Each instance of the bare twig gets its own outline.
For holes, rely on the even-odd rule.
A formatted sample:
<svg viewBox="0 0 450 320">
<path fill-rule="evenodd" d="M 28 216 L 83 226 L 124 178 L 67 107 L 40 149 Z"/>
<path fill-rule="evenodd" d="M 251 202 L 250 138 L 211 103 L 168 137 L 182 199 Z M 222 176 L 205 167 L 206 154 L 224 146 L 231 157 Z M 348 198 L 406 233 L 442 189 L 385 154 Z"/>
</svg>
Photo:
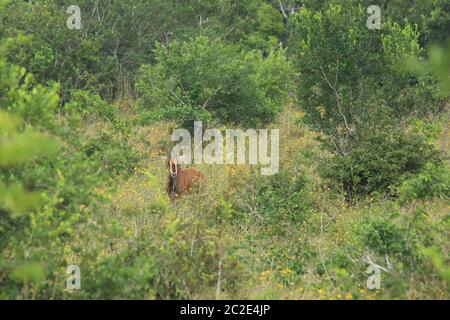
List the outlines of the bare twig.
<svg viewBox="0 0 450 320">
<path fill-rule="evenodd" d="M 372 261 L 370 255 L 367 255 L 366 258 L 363 258 L 363 261 L 367 263 L 376 267 L 385 272 L 390 272 L 389 267 L 390 269 L 390 263 L 388 258 L 386 255 L 386 260 L 388 264 L 388 267 L 384 267 Z"/>
<path fill-rule="evenodd" d="M 328 86 L 333 90 L 335 97 L 338 109 L 344 121 L 345 126 L 347 130 L 347 131 L 351 132 L 355 131 L 349 127 L 347 119 L 342 109 L 340 97 L 339 93 L 337 91 L 336 87 L 332 84 L 327 76 L 324 71 L 323 67 L 320 67 L 321 70 L 323 75 L 323 79 L 327 82 Z M 337 82 L 337 78 L 336 76 L 336 80 Z"/>
<path fill-rule="evenodd" d="M 288 16 L 285 11 L 281 0 L 279 0 L 279 6 L 281 11 L 283 15 L 287 20 Z"/>
</svg>

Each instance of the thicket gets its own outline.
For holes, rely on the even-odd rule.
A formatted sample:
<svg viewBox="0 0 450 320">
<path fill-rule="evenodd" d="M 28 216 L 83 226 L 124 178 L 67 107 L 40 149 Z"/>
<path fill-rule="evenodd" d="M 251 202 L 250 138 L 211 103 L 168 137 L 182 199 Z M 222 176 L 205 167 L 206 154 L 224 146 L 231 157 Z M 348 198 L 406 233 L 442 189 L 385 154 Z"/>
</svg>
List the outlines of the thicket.
<svg viewBox="0 0 450 320">
<path fill-rule="evenodd" d="M 448 202 L 450 191 L 447 148 L 450 53 L 447 41 L 450 9 L 446 0 L 418 1 L 377 1 L 382 9 L 382 30 L 367 30 L 367 1 L 265 1 L 259 0 L 155 1 L 80 0 L 82 30 L 66 29 L 66 1 L 0 1 L 0 299 L 113 298 L 425 298 L 448 298 Z M 169 128 L 191 125 L 192 120 L 202 120 L 209 126 L 279 127 L 282 131 L 280 173 L 274 177 L 262 177 L 248 167 L 202 168 L 208 178 L 205 189 L 170 204 L 163 190 L 166 174 L 164 152 L 170 141 Z M 364 292 L 367 266 L 375 263 L 383 268 L 383 290 L 373 293 Z M 75 263 L 82 269 L 81 290 L 66 290 L 66 268 Z"/>
</svg>

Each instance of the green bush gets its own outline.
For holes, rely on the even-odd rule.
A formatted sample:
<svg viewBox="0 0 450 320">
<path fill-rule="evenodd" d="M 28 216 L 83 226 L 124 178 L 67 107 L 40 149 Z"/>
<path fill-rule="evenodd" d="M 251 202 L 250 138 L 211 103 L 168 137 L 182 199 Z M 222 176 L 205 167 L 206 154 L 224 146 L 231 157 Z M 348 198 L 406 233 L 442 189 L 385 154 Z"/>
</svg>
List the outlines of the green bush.
<svg viewBox="0 0 450 320">
<path fill-rule="evenodd" d="M 439 197 L 450 198 L 450 168 L 445 165 L 438 165 L 431 163 L 427 163 L 424 169 L 417 175 L 410 178 L 403 183 L 399 190 L 399 201 L 404 204 L 408 201 L 416 199 L 421 200 L 428 200 Z"/>
<path fill-rule="evenodd" d="M 195 120 L 201 120 L 208 123 L 215 121 L 245 124 L 255 126 L 271 121 L 282 108 L 286 104 L 292 76 L 290 64 L 286 61 L 283 50 L 270 52 L 264 59 L 259 52 L 241 52 L 238 47 L 225 44 L 219 40 L 210 40 L 205 37 L 198 37 L 191 41 L 184 43 L 175 41 L 167 46 L 158 46 L 156 53 L 157 64 L 142 66 L 138 87 L 141 97 L 140 106 L 144 109 L 150 109 L 159 114 L 161 118 L 172 119 L 187 126 Z"/>
<path fill-rule="evenodd" d="M 82 279 L 82 291 L 76 294 L 81 297 L 92 299 L 142 299 L 144 298 L 153 299 L 155 295 L 154 288 L 156 278 L 158 270 L 153 257 L 142 253 L 135 249 L 129 249 L 122 252 L 116 252 L 112 255 L 103 258 L 98 263 L 92 264 L 86 261 L 86 264 L 81 264 L 80 269 L 84 271 Z"/>
<path fill-rule="evenodd" d="M 396 190 L 388 188 L 398 186 L 408 175 L 419 172 L 426 163 L 437 158 L 436 153 L 421 136 L 408 129 L 411 117 L 425 117 L 428 113 L 441 111 L 444 105 L 433 79 L 429 75 L 417 77 L 402 67 L 409 56 L 417 56 L 423 53 L 419 45 L 417 32 L 407 22 L 401 25 L 386 18 L 380 31 L 364 28 L 367 19 L 366 8 L 361 4 L 330 1 L 321 9 L 315 12 L 303 7 L 290 21 L 292 50 L 294 60 L 301 73 L 298 94 L 301 107 L 305 112 L 305 121 L 322 134 L 321 139 L 323 146 L 333 153 L 333 157 L 322 162 L 322 176 L 339 184 L 349 200 L 356 195 L 366 195 L 374 192 L 394 194 Z"/>
<path fill-rule="evenodd" d="M 346 154 L 321 161 L 320 170 L 322 175 L 346 194 L 347 199 L 351 200 L 355 196 L 377 193 L 389 195 L 397 195 L 396 189 L 403 181 L 422 170 L 428 161 L 439 162 L 439 153 L 427 142 L 425 137 L 404 132 L 401 128 L 391 127 L 385 127 L 367 132 L 360 132 L 349 137 L 349 150 Z"/>
<path fill-rule="evenodd" d="M 236 275 L 230 265 L 237 263 L 220 248 L 224 242 L 220 237 L 220 229 L 209 227 L 200 219 L 193 217 L 185 219 L 176 218 L 169 214 L 159 234 L 158 240 L 146 249 L 154 255 L 158 271 L 154 288 L 158 299 L 192 299 L 199 298 L 216 285 L 219 258 L 222 262 L 222 277 L 227 280 L 224 285 L 233 286 Z"/>
<path fill-rule="evenodd" d="M 5 63 L 3 56 L 3 41 L 0 45 L 0 98 L 2 110 L 0 112 L 0 230 L 2 236 L 0 242 L 0 250 L 2 258 L 0 262 L 1 283 L 2 287 L 1 294 L 2 298 L 14 298 L 33 299 L 41 294 L 49 296 L 50 292 L 49 288 L 54 285 L 54 275 L 47 270 L 57 270 L 63 263 L 64 243 L 73 231 L 73 227 L 80 219 L 80 214 L 70 214 L 57 208 L 60 203 L 57 188 L 48 194 L 43 186 L 35 185 L 18 173 L 29 172 L 29 168 L 35 166 L 39 160 L 50 161 L 58 154 L 58 145 L 55 138 L 36 132 L 34 126 L 41 128 L 52 125 L 51 120 L 59 98 L 53 90 L 38 86 L 32 89 L 28 87 L 30 77 L 19 67 Z"/>
<path fill-rule="evenodd" d="M 0 266 L 2 297 L 29 299 L 43 297 L 62 297 L 64 293 L 66 260 L 67 252 L 84 250 L 76 240 L 77 227 L 86 221 L 87 214 L 86 208 L 93 205 L 96 199 L 93 192 L 94 188 L 105 182 L 108 177 L 125 171 L 132 172 L 137 161 L 137 156 L 127 142 L 131 132 L 127 125 L 119 121 L 113 121 L 111 131 L 96 140 L 84 139 L 84 120 L 71 121 L 71 117 L 92 114 L 106 116 L 110 112 L 107 105 L 97 96 L 81 92 L 74 93 L 74 104 L 65 109 L 73 111 L 67 113 L 67 118 L 61 118 L 57 116 L 59 97 L 56 93 L 56 88 L 47 88 L 36 83 L 33 77 L 17 66 L 6 63 L 3 57 L 5 51 L 3 41 L 0 46 L 0 104 L 0 229 L 2 236 L 0 242 L 1 259 Z M 96 108 L 82 110 L 83 104 L 88 108 Z"/>
<path fill-rule="evenodd" d="M 125 96 L 134 96 L 134 91 L 137 71 L 142 64 L 154 62 L 153 50 L 156 42 L 166 43 L 176 39 L 181 41 L 200 35 L 223 38 L 227 42 L 268 51 L 279 43 L 277 38 L 282 32 L 283 26 L 280 13 L 262 0 L 244 0 L 231 2 L 227 0 L 189 1 L 167 0 L 129 0 L 126 5 L 120 0 L 93 2 L 89 0 L 80 0 L 76 3 L 81 9 L 82 30 L 68 30 L 65 24 L 69 15 L 64 12 L 69 5 L 66 1 L 58 0 L 49 1 L 10 1 L 0 13 L 0 37 L 14 37 L 20 34 L 33 35 L 32 40 L 10 52 L 8 60 L 23 67 L 35 74 L 40 84 L 55 81 L 59 82 L 62 90 L 61 95 L 64 100 L 73 89 L 92 90 L 108 100 Z"/>
<path fill-rule="evenodd" d="M 112 122 L 116 120 L 116 116 L 117 110 L 112 106 L 103 100 L 98 94 L 94 94 L 88 91 L 84 90 L 76 90 L 70 93 L 69 102 L 65 107 L 66 111 L 67 111 L 73 116 L 76 112 L 83 120 L 87 120 L 90 117 L 95 116 L 101 119 L 107 121 Z"/>
<path fill-rule="evenodd" d="M 450 28 L 450 4 L 445 0 L 432 0 L 433 5 L 430 16 L 425 16 L 425 38 L 428 43 L 443 42 L 447 40 L 449 35 L 448 31 Z"/>
<path fill-rule="evenodd" d="M 404 240 L 406 231 L 402 228 L 391 222 L 387 221 L 373 219 L 359 227 L 358 234 L 361 242 L 365 246 L 382 257 L 386 255 L 391 256 L 402 257 L 406 254 L 407 246 Z"/>
<path fill-rule="evenodd" d="M 106 177 L 111 177 L 120 174 L 127 176 L 134 172 L 134 168 L 139 164 L 140 157 L 132 148 L 126 138 L 119 138 L 111 133 L 109 134 L 104 134 L 97 138 L 88 141 L 84 147 L 84 151 L 91 161 L 99 165 L 97 173 Z"/>
<path fill-rule="evenodd" d="M 58 86 L 55 85 L 49 89 L 40 85 L 33 85 L 33 77 L 26 73 L 25 69 L 15 65 L 11 65 L 3 59 L 0 62 L 0 108 L 13 113 L 19 116 L 28 123 L 41 128 L 50 128 L 54 126 L 54 114 L 58 106 L 59 98 L 57 94 Z"/>
<path fill-rule="evenodd" d="M 246 32 L 241 32 L 242 42 L 247 48 L 260 50 L 267 54 L 270 50 L 279 46 L 280 40 L 284 36 L 285 28 L 281 12 L 277 11 L 273 6 L 268 3 L 259 3 L 255 2 L 254 5 L 257 8 L 250 8 L 255 13 L 255 17 L 252 17 L 245 26 Z"/>
<path fill-rule="evenodd" d="M 264 226 L 271 226 L 272 232 L 276 233 L 282 230 L 285 225 L 305 222 L 314 211 L 314 207 L 312 202 L 308 196 L 307 187 L 308 180 L 303 174 L 295 173 L 294 175 L 286 170 L 281 170 L 278 174 L 272 177 L 255 177 L 248 189 L 243 191 L 237 202 L 239 204 L 236 209 L 237 218 L 245 220 L 257 221 Z M 249 213 L 248 209 L 249 205 L 252 209 Z"/>
</svg>

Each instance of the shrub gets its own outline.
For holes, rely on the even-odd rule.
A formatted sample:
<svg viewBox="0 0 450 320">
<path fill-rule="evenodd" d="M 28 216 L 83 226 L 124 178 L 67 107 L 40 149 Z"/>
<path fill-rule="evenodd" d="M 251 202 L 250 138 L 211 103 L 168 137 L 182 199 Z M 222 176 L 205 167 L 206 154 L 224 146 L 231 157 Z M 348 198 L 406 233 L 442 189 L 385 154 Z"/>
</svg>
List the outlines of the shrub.
<svg viewBox="0 0 450 320">
<path fill-rule="evenodd" d="M 316 13 L 303 7 L 290 21 L 291 35 L 291 49 L 296 66 L 302 74 L 298 88 L 298 95 L 302 108 L 306 114 L 306 120 L 317 130 L 333 136 L 338 151 L 345 150 L 346 139 L 338 139 L 346 136 L 361 122 L 366 123 L 375 121 L 374 115 L 402 119 L 412 112 L 427 112 L 433 105 L 433 100 L 429 99 L 433 92 L 433 88 L 427 85 L 424 79 L 411 82 L 411 75 L 404 72 L 400 67 L 402 60 L 409 55 L 417 55 L 421 52 L 417 40 L 417 35 L 411 26 L 401 27 L 395 23 L 386 21 L 379 33 L 364 27 L 367 17 L 364 7 L 351 4 L 336 4 L 332 2 Z"/>
<path fill-rule="evenodd" d="M 320 168 L 322 175 L 334 184 L 338 183 L 339 188 L 345 192 L 350 201 L 354 195 L 368 195 L 376 193 L 395 195 L 397 187 L 406 179 L 422 170 L 428 161 L 439 162 L 439 155 L 432 145 L 428 144 L 425 137 L 404 132 L 401 128 L 389 128 L 385 127 L 367 132 L 360 132 L 349 137 L 349 150 L 346 154 L 322 161 Z"/>
<path fill-rule="evenodd" d="M 238 264 L 233 255 L 233 250 L 227 250 L 225 239 L 221 237 L 222 233 L 220 228 L 208 227 L 205 221 L 196 217 L 176 218 L 171 214 L 169 214 L 162 228 L 157 241 L 146 248 L 154 255 L 158 271 L 155 286 L 156 298 L 169 299 L 189 299 L 200 298 L 207 294 L 212 294 L 212 288 L 216 287 L 218 279 L 218 272 L 221 272 L 222 290 L 232 290 L 239 278 Z"/>
<path fill-rule="evenodd" d="M 113 106 L 102 100 L 102 98 L 97 94 L 92 93 L 86 90 L 75 90 L 70 93 L 69 102 L 65 107 L 65 108 L 73 117 L 73 113 L 77 113 L 83 120 L 87 120 L 87 118 L 94 116 L 99 117 L 100 119 L 112 122 L 116 119 L 116 114 L 117 112 Z"/>
<path fill-rule="evenodd" d="M 100 93 L 103 98 L 112 98 L 130 95 L 134 96 L 134 92 L 137 71 L 142 64 L 154 62 L 153 50 L 157 41 L 166 43 L 175 39 L 182 40 L 201 35 L 224 38 L 226 42 L 241 43 L 248 47 L 269 50 L 278 44 L 277 36 L 283 31 L 283 25 L 280 13 L 262 0 L 244 0 L 231 2 L 227 0 L 204 1 L 152 0 L 147 1 L 129 0 L 125 6 L 121 0 L 114 0 L 98 3 L 87 0 L 81 0 L 77 2 L 82 14 L 82 30 L 68 30 L 65 25 L 68 16 L 65 12 L 68 5 L 65 1 L 54 0 L 50 1 L 9 1 L 5 9 L 0 12 L 0 36 L 4 37 L 22 34 L 33 35 L 32 41 L 16 49 L 8 56 L 10 62 L 20 65 L 36 75 L 39 82 L 57 81 L 61 84 L 63 100 L 74 89 L 86 89 Z"/>
<path fill-rule="evenodd" d="M 305 120 L 316 130 L 321 132 L 324 147 L 333 152 L 333 158 L 322 162 L 322 176 L 338 183 L 350 199 L 355 195 L 364 195 L 376 192 L 393 194 L 388 188 L 397 186 L 410 174 L 419 172 L 426 162 L 434 161 L 436 154 L 419 135 L 408 131 L 409 119 L 442 109 L 443 104 L 433 80 L 427 76 L 416 77 L 410 72 L 404 70 L 403 63 L 408 56 L 422 54 L 416 30 L 407 23 L 402 26 L 386 19 L 380 31 L 374 31 L 365 27 L 367 16 L 365 7 L 351 2 L 343 4 L 331 1 L 320 10 L 315 12 L 303 7 L 290 21 L 292 50 L 296 64 L 302 75 L 298 88 L 298 97 L 305 114 Z"/>
<path fill-rule="evenodd" d="M 117 133 L 104 133 L 99 137 L 88 141 L 84 147 L 84 151 L 89 158 L 92 164 L 97 164 L 98 166 L 97 174 L 103 175 L 105 177 L 111 177 L 120 174 L 127 176 L 134 172 L 134 168 L 138 165 L 140 159 L 139 155 L 135 152 L 126 138 L 122 137 Z"/>
<path fill-rule="evenodd" d="M 54 114 L 58 105 L 59 98 L 57 94 L 58 86 L 56 85 L 49 89 L 40 85 L 33 85 L 34 80 L 31 75 L 26 73 L 25 69 L 15 65 L 11 65 L 3 59 L 0 62 L 0 109 L 8 111 L 20 116 L 25 121 L 37 127 L 46 128 L 52 128 L 54 125 Z"/>
<path fill-rule="evenodd" d="M 48 126 L 59 97 L 54 92 L 41 86 L 31 90 L 28 86 L 30 77 L 20 68 L 6 64 L 2 54 L 1 43 L 0 48 L 0 96 L 1 106 L 16 116 L 13 116 L 0 109 L 0 231 L 2 235 L 0 242 L 1 259 L 0 264 L 2 279 L 2 297 L 31 299 L 42 294 L 49 296 L 47 289 L 53 286 L 54 275 L 46 270 L 56 270 L 64 263 L 63 258 L 64 243 L 73 231 L 73 226 L 80 218 L 79 214 L 68 215 L 65 211 L 56 209 L 60 203 L 57 187 L 48 195 L 42 186 L 34 185 L 21 174 L 16 173 L 29 172 L 41 157 L 50 162 L 57 154 L 58 146 L 54 138 L 36 132 L 32 124 L 38 127 Z"/>
<path fill-rule="evenodd" d="M 140 105 L 144 109 L 152 109 L 163 118 L 172 119 L 189 126 L 194 120 L 202 120 L 208 123 L 215 121 L 246 124 L 254 126 L 270 122 L 286 103 L 292 76 L 290 65 L 286 60 L 282 50 L 270 52 L 264 59 L 259 52 L 241 52 L 238 47 L 225 44 L 219 40 L 210 40 L 205 37 L 198 37 L 191 41 L 183 43 L 177 41 L 173 42 L 166 47 L 160 45 L 156 50 L 157 65 L 142 65 L 138 86 L 141 97 Z"/>
<path fill-rule="evenodd" d="M 56 115 L 59 98 L 54 88 L 47 88 L 34 82 L 33 77 L 17 66 L 5 63 L 3 56 L 3 41 L 0 47 L 0 105 L 0 229 L 3 235 L 0 241 L 1 258 L 0 265 L 2 297 L 17 298 L 62 297 L 64 293 L 66 260 L 69 251 L 80 251 L 79 244 L 76 240 L 76 230 L 80 223 L 85 221 L 88 206 L 94 203 L 93 188 L 105 181 L 108 176 L 125 171 L 132 171 L 138 159 L 126 142 L 129 135 L 127 126 L 120 122 L 113 122 L 113 130 L 100 141 L 84 141 L 79 132 L 85 132 L 85 127 L 73 127 Z M 76 102 L 96 104 L 95 108 L 107 106 L 97 96 L 93 96 L 77 91 Z M 86 148 L 95 142 L 95 149 L 88 152 Z M 93 110 L 83 111 L 88 113 L 96 113 Z M 100 108 L 99 113 L 106 111 Z"/>
<path fill-rule="evenodd" d="M 306 188 L 308 181 L 306 177 L 302 174 L 297 173 L 293 175 L 286 170 L 281 170 L 278 174 L 272 177 L 256 177 L 254 181 L 250 184 L 251 188 L 242 192 L 240 196 L 239 205 L 237 209 L 237 216 L 245 221 L 248 219 L 255 222 L 257 221 L 262 225 L 272 227 L 272 232 L 276 233 L 283 229 L 286 224 L 293 224 L 302 222 L 307 220 L 313 211 L 313 204 L 307 195 Z M 253 208 L 249 213 L 248 209 L 249 207 Z"/>
<path fill-rule="evenodd" d="M 82 292 L 76 294 L 91 299 L 142 299 L 144 298 L 153 299 L 155 294 L 154 289 L 155 281 L 158 270 L 154 258 L 143 253 L 131 248 L 132 249 L 122 249 L 122 252 L 117 252 L 102 259 L 94 264 L 90 265 L 91 261 L 87 261 L 79 267 L 83 272 Z"/>
<path fill-rule="evenodd" d="M 381 256 L 389 255 L 390 256 L 402 257 L 406 254 L 407 246 L 404 240 L 406 231 L 390 221 L 386 221 L 373 219 L 359 227 L 358 234 L 361 242 L 365 246 Z"/>
<path fill-rule="evenodd" d="M 450 197 L 450 168 L 445 165 L 438 165 L 431 163 L 427 163 L 423 170 L 417 175 L 410 178 L 403 183 L 399 190 L 399 201 L 404 204 L 408 201 L 416 199 L 421 200 L 429 200 L 438 197 L 442 197 L 446 198 Z"/>
<path fill-rule="evenodd" d="M 267 53 L 272 49 L 277 47 L 285 30 L 282 14 L 274 8 L 271 4 L 263 2 L 259 3 L 255 2 L 254 7 L 250 9 L 255 12 L 255 16 L 246 23 L 246 32 L 241 35 L 243 44 L 247 47 L 253 49 L 257 49 Z"/>
</svg>

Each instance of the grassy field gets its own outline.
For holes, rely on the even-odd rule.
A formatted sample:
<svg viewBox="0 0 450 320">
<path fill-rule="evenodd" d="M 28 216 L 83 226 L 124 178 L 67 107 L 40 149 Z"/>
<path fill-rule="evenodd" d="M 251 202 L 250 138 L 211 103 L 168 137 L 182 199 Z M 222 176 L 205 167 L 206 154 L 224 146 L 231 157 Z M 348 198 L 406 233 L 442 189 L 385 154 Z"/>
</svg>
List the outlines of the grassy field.
<svg viewBox="0 0 450 320">
<path fill-rule="evenodd" d="M 317 135 L 301 125 L 302 113 L 288 108 L 272 126 L 281 130 L 280 161 L 281 177 L 260 177 L 258 168 L 248 165 L 206 165 L 196 166 L 207 176 L 206 183 L 190 194 L 182 196 L 171 202 L 166 194 L 165 185 L 167 178 L 166 155 L 174 123 L 159 122 L 152 126 L 135 126 L 132 131 L 132 146 L 142 159 L 133 175 L 114 178 L 96 191 L 103 201 L 99 202 L 92 219 L 114 224 L 123 229 L 123 237 L 112 240 L 104 255 L 115 255 L 121 247 L 144 240 L 157 252 L 156 262 L 159 266 L 158 292 L 149 292 L 147 298 L 170 298 L 176 296 L 199 299 L 372 299 L 386 298 L 427 299 L 448 299 L 448 284 L 432 263 L 432 258 L 417 258 L 408 248 L 420 244 L 423 230 L 432 230 L 442 254 L 450 251 L 448 220 L 450 207 L 447 201 L 439 200 L 402 206 L 394 199 L 370 197 L 350 205 L 340 195 L 326 187 L 317 173 L 318 161 L 329 156 L 318 146 Z M 369 290 L 366 285 L 369 262 L 378 263 L 386 269 L 381 272 L 381 290 Z M 381 229 L 378 239 L 366 239 L 360 231 L 374 222 L 391 223 L 399 229 Z M 106 124 L 97 123 L 92 126 L 92 135 L 107 129 Z M 449 132 L 446 131 L 438 142 L 446 151 Z M 413 213 L 419 207 L 424 220 L 414 221 Z M 401 239 L 399 249 L 390 247 L 395 239 Z"/>
</svg>

